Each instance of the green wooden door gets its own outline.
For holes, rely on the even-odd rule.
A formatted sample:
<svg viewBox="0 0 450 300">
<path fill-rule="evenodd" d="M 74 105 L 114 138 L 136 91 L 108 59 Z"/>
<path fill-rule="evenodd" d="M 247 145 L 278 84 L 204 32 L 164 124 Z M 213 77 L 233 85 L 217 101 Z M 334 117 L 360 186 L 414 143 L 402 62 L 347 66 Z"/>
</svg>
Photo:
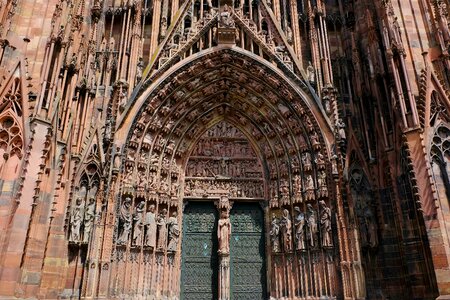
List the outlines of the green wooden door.
<svg viewBox="0 0 450 300">
<path fill-rule="evenodd" d="M 236 300 L 251 300 L 266 299 L 266 277 L 265 254 L 264 229 L 264 214 L 259 204 L 255 203 L 239 203 L 235 202 L 230 214 L 231 224 L 230 259 L 231 293 L 231 299 Z"/>
<path fill-rule="evenodd" d="M 181 299 L 192 300 L 214 300 L 218 299 L 218 261 L 217 252 L 218 248 L 217 235 L 217 210 L 213 203 L 197 202 L 190 202 L 185 209 L 183 220 L 182 259 L 181 288 Z"/>
</svg>

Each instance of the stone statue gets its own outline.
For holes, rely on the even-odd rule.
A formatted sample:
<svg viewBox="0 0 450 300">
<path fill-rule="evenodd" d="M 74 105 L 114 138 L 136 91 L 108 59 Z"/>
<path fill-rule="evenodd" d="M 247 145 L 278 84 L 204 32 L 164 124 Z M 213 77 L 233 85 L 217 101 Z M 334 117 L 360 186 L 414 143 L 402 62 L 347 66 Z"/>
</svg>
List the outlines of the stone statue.
<svg viewBox="0 0 450 300">
<path fill-rule="evenodd" d="M 310 60 L 307 68 L 306 71 L 306 76 L 308 80 L 311 84 L 314 84 L 315 82 L 315 71 L 313 66 L 312 65 Z"/>
<path fill-rule="evenodd" d="M 161 213 L 160 213 L 156 222 L 156 223 L 158 230 L 157 249 L 160 250 L 164 250 L 166 246 L 167 238 L 167 222 L 166 217 L 167 213 L 167 209 L 164 208 Z"/>
<path fill-rule="evenodd" d="M 231 225 L 229 217 L 228 209 L 222 209 L 221 212 L 220 218 L 218 222 L 218 230 L 217 235 L 218 233 L 219 248 L 218 253 L 221 254 L 229 254 L 229 243 L 231 232 Z"/>
<path fill-rule="evenodd" d="M 132 214 L 130 211 L 131 202 L 131 198 L 127 197 L 123 202 L 120 208 L 119 215 L 119 236 L 117 242 L 117 244 L 121 245 L 125 245 L 128 241 L 132 225 Z"/>
<path fill-rule="evenodd" d="M 336 123 L 336 129 L 340 138 L 342 141 L 346 141 L 345 124 L 342 119 L 338 119 Z"/>
<path fill-rule="evenodd" d="M 72 209 L 70 219 L 70 232 L 69 241 L 74 242 L 79 242 L 80 240 L 80 234 L 81 224 L 83 220 L 83 211 L 82 202 L 83 204 L 82 198 L 77 198 L 74 206 Z"/>
<path fill-rule="evenodd" d="M 169 218 L 168 225 L 168 245 L 167 250 L 171 252 L 175 252 L 177 250 L 180 232 L 178 224 L 177 216 L 177 212 L 173 212 L 171 217 Z"/>
<path fill-rule="evenodd" d="M 149 208 L 149 210 L 146 214 L 145 219 L 146 232 L 145 239 L 145 246 L 151 247 L 154 249 L 156 245 L 156 233 L 157 229 L 155 211 L 155 205 L 151 204 Z"/>
<path fill-rule="evenodd" d="M 93 197 L 89 198 L 88 203 L 85 209 L 84 218 L 84 222 L 83 220 L 84 227 L 83 242 L 88 243 L 89 239 L 92 229 L 95 216 L 95 200 Z"/>
<path fill-rule="evenodd" d="M 317 224 L 317 214 L 311 204 L 307 204 L 307 217 L 306 221 L 308 228 L 307 226 L 308 231 L 307 238 L 309 240 L 309 244 L 312 248 L 317 246 L 317 235 L 318 231 Z"/>
<path fill-rule="evenodd" d="M 280 228 L 278 220 L 275 214 L 272 214 L 272 220 L 271 224 L 270 237 L 272 245 L 272 251 L 276 253 L 279 252 L 280 252 Z"/>
<path fill-rule="evenodd" d="M 142 243 L 143 229 L 143 224 L 145 201 L 140 201 L 138 205 L 136 206 L 133 218 L 134 222 L 133 232 L 132 245 L 141 245 Z"/>
<path fill-rule="evenodd" d="M 305 191 L 306 189 L 305 197 L 307 201 L 309 200 L 313 200 L 315 199 L 314 188 L 314 184 L 313 179 L 311 174 L 308 174 L 306 177 L 306 186 Z"/>
<path fill-rule="evenodd" d="M 140 57 L 137 64 L 136 75 L 136 81 L 138 82 L 142 79 L 144 66 L 144 62 L 142 58 L 143 57 Z"/>
<path fill-rule="evenodd" d="M 331 208 L 327 207 L 325 202 L 322 200 L 318 202 L 321 209 L 320 216 L 320 220 L 322 236 L 322 246 L 325 247 L 332 247 L 333 245 L 332 239 L 331 218 Z"/>
<path fill-rule="evenodd" d="M 367 241 L 369 246 L 373 248 L 377 246 L 378 244 L 378 238 L 377 227 L 374 216 L 371 209 L 367 206 L 364 209 L 363 215 L 365 220 L 367 233 Z"/>
<path fill-rule="evenodd" d="M 282 214 L 282 218 L 280 223 L 281 235 L 281 239 L 283 247 L 283 251 L 287 253 L 292 252 L 293 248 L 292 241 L 292 223 L 288 209 L 284 209 Z"/>
<path fill-rule="evenodd" d="M 114 165 L 113 163 L 114 170 L 118 170 L 120 169 L 121 161 L 120 148 L 118 147 L 117 146 L 116 151 L 114 158 Z"/>
<path fill-rule="evenodd" d="M 295 223 L 295 234 L 296 246 L 296 250 L 302 250 L 306 249 L 305 244 L 305 217 L 303 213 L 297 205 L 294 209 L 297 215 L 296 214 Z"/>
</svg>

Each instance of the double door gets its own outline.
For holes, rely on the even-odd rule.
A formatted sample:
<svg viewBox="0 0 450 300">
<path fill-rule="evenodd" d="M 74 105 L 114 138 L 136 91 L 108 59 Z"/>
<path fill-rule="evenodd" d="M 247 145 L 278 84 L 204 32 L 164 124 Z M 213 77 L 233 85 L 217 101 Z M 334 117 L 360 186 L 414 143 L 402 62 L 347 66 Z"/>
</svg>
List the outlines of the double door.
<svg viewBox="0 0 450 300">
<path fill-rule="evenodd" d="M 196 202 L 192 201 L 186 207 L 183 218 L 182 264 L 181 277 L 181 298 L 188 300 L 194 299 L 199 300 L 218 300 L 218 275 L 219 271 L 217 249 L 218 251 L 217 229 L 218 215 L 216 207 L 210 202 Z M 266 299 L 266 277 L 264 233 L 264 218 L 263 211 L 257 203 L 235 203 L 230 213 L 231 228 L 230 247 L 230 291 L 231 299 L 240 300 L 250 299 L 254 300 L 261 299 Z"/>
</svg>

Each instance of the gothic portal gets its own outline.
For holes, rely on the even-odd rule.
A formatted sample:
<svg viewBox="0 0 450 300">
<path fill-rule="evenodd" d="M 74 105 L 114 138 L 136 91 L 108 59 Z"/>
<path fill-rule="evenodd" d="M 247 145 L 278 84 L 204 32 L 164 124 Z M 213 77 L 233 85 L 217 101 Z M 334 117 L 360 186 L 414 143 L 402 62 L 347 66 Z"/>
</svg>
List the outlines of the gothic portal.
<svg viewBox="0 0 450 300">
<path fill-rule="evenodd" d="M 87 299 L 212 300 L 365 299 L 450 299 L 450 37 L 448 0 L 326 0 L 5 0 L 0 3 L 0 299 Z"/>
</svg>

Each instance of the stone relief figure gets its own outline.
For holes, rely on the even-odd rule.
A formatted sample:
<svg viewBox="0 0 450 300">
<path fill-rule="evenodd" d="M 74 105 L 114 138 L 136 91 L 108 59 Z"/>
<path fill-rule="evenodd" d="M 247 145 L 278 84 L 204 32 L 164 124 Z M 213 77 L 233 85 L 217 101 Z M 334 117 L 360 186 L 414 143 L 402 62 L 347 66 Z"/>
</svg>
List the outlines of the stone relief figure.
<svg viewBox="0 0 450 300">
<path fill-rule="evenodd" d="M 272 214 L 272 220 L 271 224 L 270 237 L 272 246 L 272 250 L 275 254 L 276 253 L 280 252 L 280 228 L 278 220 L 275 214 Z"/>
<path fill-rule="evenodd" d="M 140 201 L 138 205 L 136 206 L 133 218 L 134 223 L 133 232 L 132 245 L 138 246 L 137 245 L 142 245 L 143 228 L 143 224 L 145 201 Z"/>
<path fill-rule="evenodd" d="M 311 204 L 307 204 L 307 218 L 306 220 L 308 233 L 307 234 L 307 238 L 311 247 L 316 247 L 317 245 L 317 235 L 318 231 L 317 224 L 317 214 Z"/>
<path fill-rule="evenodd" d="M 231 224 L 230 222 L 228 209 L 223 209 L 225 210 L 221 210 L 221 213 L 220 218 L 218 222 L 218 230 L 217 235 L 218 233 L 219 248 L 218 253 L 221 254 L 229 254 L 229 246 L 231 231 Z"/>
<path fill-rule="evenodd" d="M 95 199 L 91 196 L 88 201 L 88 203 L 85 209 L 83 225 L 84 225 L 84 227 L 83 242 L 87 243 L 89 240 L 93 225 L 95 216 Z"/>
<path fill-rule="evenodd" d="M 302 250 L 306 249 L 305 244 L 305 221 L 306 223 L 305 217 L 303 213 L 297 205 L 294 209 L 296 213 L 295 221 L 294 226 L 295 224 L 295 234 L 296 246 L 296 250 Z"/>
<path fill-rule="evenodd" d="M 145 246 L 151 247 L 154 249 L 156 245 L 156 236 L 157 228 L 155 212 L 155 205 L 151 204 L 149 208 L 149 211 L 146 213 L 145 220 L 146 233 L 145 238 Z"/>
<path fill-rule="evenodd" d="M 166 217 L 167 213 L 167 209 L 164 208 L 159 215 L 157 220 L 156 223 L 158 230 L 157 249 L 161 251 L 165 249 L 166 245 L 167 237 L 167 222 Z"/>
<path fill-rule="evenodd" d="M 168 225 L 168 245 L 167 250 L 171 252 L 175 252 L 177 250 L 180 232 L 178 224 L 177 216 L 177 212 L 173 212 L 171 217 L 169 218 Z"/>
<path fill-rule="evenodd" d="M 319 205 L 321 209 L 320 216 L 320 220 L 322 236 L 322 246 L 325 247 L 332 247 L 333 245 L 332 238 L 331 217 L 331 210 L 322 199 L 319 203 Z"/>
<path fill-rule="evenodd" d="M 80 240 L 80 234 L 81 226 L 83 219 L 83 203 L 82 198 L 77 198 L 74 206 L 72 209 L 70 219 L 70 232 L 69 241 L 74 242 L 79 242 Z"/>
<path fill-rule="evenodd" d="M 132 226 L 132 213 L 130 212 L 131 202 L 131 198 L 127 197 L 123 202 L 120 208 L 119 215 L 119 236 L 117 242 L 117 244 L 121 245 L 125 245 L 127 242 L 129 238 L 130 233 Z"/>
<path fill-rule="evenodd" d="M 288 209 L 284 209 L 282 214 L 282 218 L 280 223 L 281 235 L 281 239 L 283 247 L 283 251 L 287 253 L 292 252 L 293 248 L 292 241 L 292 223 Z"/>
</svg>

